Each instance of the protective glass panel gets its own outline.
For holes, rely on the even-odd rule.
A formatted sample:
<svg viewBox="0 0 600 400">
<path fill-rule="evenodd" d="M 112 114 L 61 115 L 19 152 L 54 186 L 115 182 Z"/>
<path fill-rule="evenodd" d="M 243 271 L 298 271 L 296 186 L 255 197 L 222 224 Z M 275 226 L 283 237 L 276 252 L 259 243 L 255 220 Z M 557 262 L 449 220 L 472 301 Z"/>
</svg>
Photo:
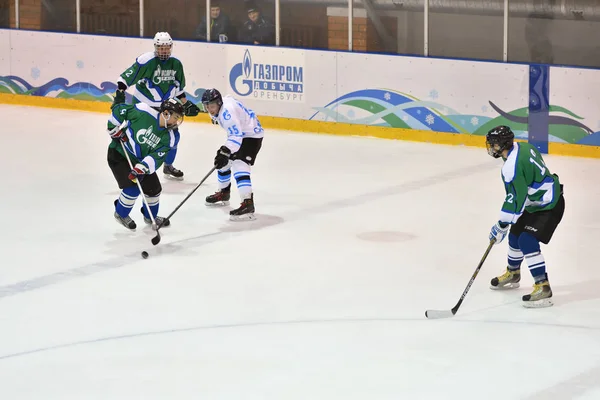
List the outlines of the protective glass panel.
<svg viewBox="0 0 600 400">
<path fill-rule="evenodd" d="M 590 0 L 580 0 L 576 2 L 561 2 L 553 0 L 518 1 L 512 0 L 509 10 L 508 51 L 509 61 L 600 67 L 600 53 L 597 39 L 600 35 L 600 2 Z"/>
<path fill-rule="evenodd" d="M 481 1 L 481 3 L 471 2 L 457 2 L 451 7 L 438 7 L 431 4 L 429 14 L 429 56 L 459 58 L 497 60 L 503 60 L 503 10 L 501 6 L 491 10 L 486 7 L 493 3 Z"/>
<path fill-rule="evenodd" d="M 76 11 L 76 3 L 72 0 L 46 0 L 39 2 L 31 2 L 21 1 L 20 11 L 23 21 L 21 26 L 24 30 L 23 22 L 27 22 L 24 13 L 34 10 L 32 4 L 39 4 L 34 11 L 38 12 L 37 7 L 41 6 L 40 14 L 40 29 L 46 31 L 71 32 L 77 32 Z"/>
<path fill-rule="evenodd" d="M 280 22 L 281 26 L 280 33 L 280 46 L 319 49 L 328 49 L 328 36 L 329 18 L 332 18 L 331 27 L 333 31 L 338 30 L 344 32 L 340 22 L 334 17 L 328 17 L 328 8 L 326 2 L 303 2 L 281 1 L 280 12 Z M 345 36 L 341 35 L 341 39 L 346 39 L 346 50 L 347 48 L 347 10 L 346 13 L 346 25 Z"/>
<path fill-rule="evenodd" d="M 76 22 L 75 1 L 71 0 L 54 0 L 36 1 L 20 0 L 18 9 L 20 29 L 71 32 L 76 32 Z M 0 0 L 0 27 L 15 27 L 15 14 L 16 6 L 14 0 Z"/>
<path fill-rule="evenodd" d="M 244 0 L 211 0 L 210 15 L 210 33 L 209 41 L 224 43 L 240 43 L 258 45 L 275 45 L 275 0 L 258 0 L 254 1 Z M 201 12 L 194 30 L 192 40 L 207 41 L 206 24 L 206 1 L 202 0 Z M 160 0 L 152 0 L 160 3 Z"/>
<path fill-rule="evenodd" d="M 85 33 L 103 35 L 130 36 L 140 36 L 140 21 L 139 0 L 124 0 L 107 5 L 104 1 L 92 0 L 80 0 L 81 6 L 81 32 Z"/>
<path fill-rule="evenodd" d="M 15 8 L 14 1 L 10 0 L 0 0 L 0 28 L 7 28 L 14 27 L 15 15 Z"/>
<path fill-rule="evenodd" d="M 408 2 L 403 2 L 367 0 L 358 0 L 354 2 L 353 21 L 353 51 L 362 51 L 376 53 L 393 53 L 413 55 L 422 55 L 424 47 L 424 0 L 416 0 Z"/>
<path fill-rule="evenodd" d="M 205 21 L 206 9 L 206 0 L 181 0 L 166 2 L 163 0 L 144 0 L 144 18 L 143 37 L 154 37 L 157 32 L 168 32 L 174 40 L 205 40 L 206 32 L 204 32 L 204 36 L 198 37 L 202 22 Z M 206 26 L 204 22 L 204 31 Z"/>
<path fill-rule="evenodd" d="M 340 2 L 339 4 L 328 6 L 326 6 L 327 24 L 328 49 L 333 50 L 338 50 L 347 51 L 349 48 L 349 14 L 347 1 L 344 5 Z"/>
</svg>

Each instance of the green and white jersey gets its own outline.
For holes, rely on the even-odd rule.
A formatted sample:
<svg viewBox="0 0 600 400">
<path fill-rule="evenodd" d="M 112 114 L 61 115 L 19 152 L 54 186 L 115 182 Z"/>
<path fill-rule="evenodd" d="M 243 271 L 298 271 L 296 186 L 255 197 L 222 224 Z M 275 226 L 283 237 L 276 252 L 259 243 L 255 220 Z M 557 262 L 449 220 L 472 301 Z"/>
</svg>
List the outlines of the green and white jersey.
<svg viewBox="0 0 600 400">
<path fill-rule="evenodd" d="M 525 210 L 530 213 L 552 209 L 556 205 L 560 195 L 560 184 L 558 176 L 550 172 L 537 148 L 527 143 L 515 143 L 513 147 L 508 154 L 502 169 L 502 175 L 506 192 L 506 197 L 500 213 L 500 222 L 515 224 Z"/>
<path fill-rule="evenodd" d="M 152 52 L 141 54 L 133 65 L 120 75 L 119 80 L 129 87 L 135 85 L 133 95 L 133 104 L 141 102 L 149 105 L 153 107 L 160 107 L 162 101 L 181 95 L 184 91 L 185 85 L 185 78 L 182 62 L 173 56 L 163 62 Z"/>
<path fill-rule="evenodd" d="M 160 114 L 149 106 L 142 103 L 134 105 L 118 104 L 112 109 L 112 113 L 108 121 L 108 129 L 111 130 L 125 121 L 128 121 L 126 132 L 128 140 L 125 145 L 133 165 L 140 163 L 144 165 L 148 168 L 150 174 L 154 173 L 163 163 L 168 152 L 175 143 L 175 136 L 171 129 L 160 127 Z M 112 140 L 110 146 L 116 149 L 121 154 L 125 156 L 122 147 L 117 140 Z"/>
</svg>

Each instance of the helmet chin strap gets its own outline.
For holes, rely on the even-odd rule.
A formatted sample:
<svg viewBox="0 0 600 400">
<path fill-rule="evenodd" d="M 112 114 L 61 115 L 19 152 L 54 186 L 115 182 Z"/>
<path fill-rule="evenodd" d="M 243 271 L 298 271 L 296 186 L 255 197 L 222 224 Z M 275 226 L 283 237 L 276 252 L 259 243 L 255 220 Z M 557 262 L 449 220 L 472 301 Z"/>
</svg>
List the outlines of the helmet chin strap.
<svg viewBox="0 0 600 400">
<path fill-rule="evenodd" d="M 164 111 L 163 113 L 162 111 L 161 116 L 164 121 L 164 126 L 167 127 L 168 127 L 168 120 L 169 120 L 171 116 L 170 113 L 168 118 L 167 119 L 164 115 Z"/>
<path fill-rule="evenodd" d="M 164 121 L 165 128 L 173 128 L 177 127 L 183 122 L 182 119 L 179 120 L 174 124 L 170 126 L 169 123 L 168 123 L 172 116 L 173 115 L 169 113 L 169 115 L 168 117 L 164 117 L 164 113 L 165 112 L 161 113 L 161 116 Z"/>
</svg>

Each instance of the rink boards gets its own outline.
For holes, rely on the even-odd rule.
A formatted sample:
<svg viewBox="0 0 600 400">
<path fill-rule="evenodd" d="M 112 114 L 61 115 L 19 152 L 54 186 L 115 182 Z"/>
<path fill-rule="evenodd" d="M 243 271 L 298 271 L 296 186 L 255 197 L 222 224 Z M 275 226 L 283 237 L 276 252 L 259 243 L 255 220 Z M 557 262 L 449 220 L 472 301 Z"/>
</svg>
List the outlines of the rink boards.
<svg viewBox="0 0 600 400">
<path fill-rule="evenodd" d="M 187 98 L 198 103 L 205 88 L 215 87 L 225 94 L 233 95 L 255 110 L 266 128 L 355 136 L 363 136 L 457 145 L 484 146 L 484 135 L 491 127 L 503 124 L 511 125 L 520 140 L 529 140 L 542 150 L 555 154 L 600 158 L 600 123 L 595 114 L 600 95 L 600 72 L 595 70 L 531 65 L 326 51 L 176 41 L 173 52 L 185 66 Z M 133 63 L 137 55 L 152 50 L 152 40 L 145 39 L 9 30 L 0 30 L 0 48 L 4 58 L 0 59 L 0 103 L 108 112 L 119 75 Z M 208 122 L 207 116 L 202 114 L 192 121 Z"/>
</svg>

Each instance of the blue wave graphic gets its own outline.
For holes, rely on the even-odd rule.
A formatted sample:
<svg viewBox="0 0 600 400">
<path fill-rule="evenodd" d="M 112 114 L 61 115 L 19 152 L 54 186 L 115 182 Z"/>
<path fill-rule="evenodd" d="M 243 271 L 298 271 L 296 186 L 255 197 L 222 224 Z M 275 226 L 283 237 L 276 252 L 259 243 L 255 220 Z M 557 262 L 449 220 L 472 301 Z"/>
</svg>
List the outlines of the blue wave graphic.
<svg viewBox="0 0 600 400">
<path fill-rule="evenodd" d="M 577 144 L 588 145 L 596 146 L 600 146 L 600 131 L 597 131 L 586 136 L 578 141 Z"/>
<path fill-rule="evenodd" d="M 69 85 L 69 81 L 64 78 L 56 78 L 39 87 L 35 87 L 20 77 L 12 76 L 0 77 L 0 79 L 4 82 L 17 86 L 24 93 L 37 96 L 50 96 L 53 94 L 57 95 L 61 93 L 66 93 L 73 96 L 83 94 L 98 98 L 113 94 L 117 88 L 117 84 L 110 82 L 101 82 L 100 87 L 88 82 L 79 82 Z"/>
<path fill-rule="evenodd" d="M 401 119 L 410 127 L 414 129 L 422 129 L 454 133 L 468 132 L 469 130 L 443 115 L 438 109 L 442 109 L 451 114 L 458 114 L 457 112 L 439 103 L 431 101 L 423 101 L 390 90 L 374 89 L 366 89 L 352 92 L 344 95 L 322 107 L 314 108 L 317 112 L 310 117 L 312 121 L 319 113 L 338 122 L 372 125 L 387 116 L 392 114 Z M 382 106 L 384 110 L 377 112 L 373 112 L 371 116 L 354 119 L 343 115 L 338 111 L 339 107 L 344 105 L 352 108 L 351 101 L 368 101 Z M 371 111 L 360 107 L 356 107 L 367 111 Z"/>
</svg>

